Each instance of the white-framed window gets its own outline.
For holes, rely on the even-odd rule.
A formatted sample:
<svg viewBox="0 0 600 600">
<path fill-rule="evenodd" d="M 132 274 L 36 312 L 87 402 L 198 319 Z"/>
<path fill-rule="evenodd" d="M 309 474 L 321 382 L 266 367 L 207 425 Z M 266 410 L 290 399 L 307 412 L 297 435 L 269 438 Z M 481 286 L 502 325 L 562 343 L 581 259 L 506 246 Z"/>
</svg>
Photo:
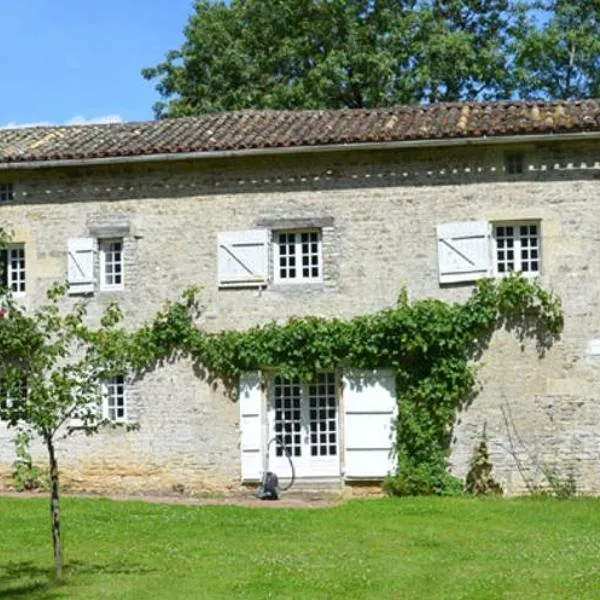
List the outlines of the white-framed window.
<svg viewBox="0 0 600 600">
<path fill-rule="evenodd" d="M 104 383 L 105 392 L 103 406 L 103 417 L 108 420 L 116 422 L 122 422 L 127 420 L 127 397 L 125 377 L 121 375 L 112 378 Z"/>
<path fill-rule="evenodd" d="M 14 192 L 12 183 L 0 183 L 0 203 L 5 203 L 14 200 Z"/>
<path fill-rule="evenodd" d="M 120 290 L 124 288 L 124 272 L 123 249 L 123 243 L 122 239 L 101 239 L 98 244 L 100 261 L 100 290 Z"/>
<path fill-rule="evenodd" d="M 541 271 L 540 236 L 540 230 L 539 223 L 533 222 L 513 222 L 511 223 L 498 223 L 493 225 L 494 266 L 496 274 L 501 276 L 512 272 L 521 272 L 525 274 L 538 275 Z"/>
<path fill-rule="evenodd" d="M 273 249 L 274 281 L 278 283 L 297 283 L 322 281 L 322 249 L 321 232 L 317 229 L 280 231 L 273 232 Z"/>
<path fill-rule="evenodd" d="M 4 287 L 8 288 L 14 295 L 25 295 L 26 286 L 25 245 L 15 245 L 11 244 L 5 248 L 0 250 L 0 284 Z"/>
<path fill-rule="evenodd" d="M 282 458 L 287 450 L 292 457 L 325 457 L 338 455 L 338 412 L 335 374 L 331 372 L 318 373 L 313 383 L 302 383 L 298 378 L 290 379 L 277 375 L 272 379 L 272 433 L 280 440 L 275 449 L 275 455 Z"/>
</svg>

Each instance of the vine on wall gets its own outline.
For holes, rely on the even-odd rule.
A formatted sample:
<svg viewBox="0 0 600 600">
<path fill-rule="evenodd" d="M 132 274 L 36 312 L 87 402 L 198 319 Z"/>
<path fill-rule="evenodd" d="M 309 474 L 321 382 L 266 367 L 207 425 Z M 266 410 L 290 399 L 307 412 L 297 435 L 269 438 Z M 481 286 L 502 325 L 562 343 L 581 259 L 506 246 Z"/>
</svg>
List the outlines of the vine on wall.
<svg viewBox="0 0 600 600">
<path fill-rule="evenodd" d="M 194 325 L 199 306 L 197 290 L 188 290 L 180 301 L 169 304 L 154 320 L 130 335 L 123 331 L 107 345 L 107 352 L 115 354 L 126 352 L 126 362 L 140 371 L 160 361 L 178 356 L 187 356 L 211 374 L 231 383 L 243 371 L 276 368 L 285 376 L 310 380 L 317 371 L 343 367 L 366 369 L 393 367 L 397 374 L 397 391 L 400 408 L 396 431 L 397 474 L 385 483 L 388 491 L 398 494 L 446 494 L 457 490 L 458 482 L 446 471 L 450 437 L 456 413 L 470 401 L 474 392 L 477 366 L 475 361 L 486 348 L 494 331 L 504 326 L 522 339 L 533 336 L 542 355 L 564 328 L 560 298 L 542 288 L 537 280 L 529 280 L 520 275 L 512 275 L 498 281 L 485 280 L 478 283 L 469 299 L 463 303 L 448 303 L 433 298 L 411 302 L 403 290 L 395 307 L 345 320 L 313 317 L 292 318 L 284 324 L 273 322 L 243 331 L 206 332 Z"/>
</svg>

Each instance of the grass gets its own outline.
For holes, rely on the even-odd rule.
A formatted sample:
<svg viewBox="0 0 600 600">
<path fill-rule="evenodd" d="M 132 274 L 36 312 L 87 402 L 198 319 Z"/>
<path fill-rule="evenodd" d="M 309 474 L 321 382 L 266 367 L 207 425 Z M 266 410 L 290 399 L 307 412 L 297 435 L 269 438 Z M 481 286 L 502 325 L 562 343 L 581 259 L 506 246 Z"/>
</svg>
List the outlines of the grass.
<svg viewBox="0 0 600 600">
<path fill-rule="evenodd" d="M 600 501 L 591 499 L 560 501 L 549 499 L 490 500 L 421 498 L 354 501 L 334 508 L 318 510 L 257 509 L 219 506 L 174 506 L 100 500 L 67 499 L 62 506 L 67 575 L 64 585 L 53 584 L 48 503 L 44 500 L 0 498 L 0 598 L 53 599 L 65 598 L 106 599 L 330 599 L 536 599 L 600 598 Z"/>
</svg>

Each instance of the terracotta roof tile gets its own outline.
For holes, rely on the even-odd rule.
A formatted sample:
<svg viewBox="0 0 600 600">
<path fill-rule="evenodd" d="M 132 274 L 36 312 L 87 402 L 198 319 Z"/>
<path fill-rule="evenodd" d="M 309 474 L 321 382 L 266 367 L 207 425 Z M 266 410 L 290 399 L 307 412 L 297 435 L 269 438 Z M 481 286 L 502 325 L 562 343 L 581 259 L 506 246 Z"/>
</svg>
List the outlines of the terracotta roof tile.
<svg viewBox="0 0 600 600">
<path fill-rule="evenodd" d="M 223 151 L 357 143 L 491 137 L 560 133 L 600 132 L 600 100 L 584 100 L 580 101 L 511 101 L 480 103 L 451 103 L 422 106 L 400 106 L 395 108 L 311 111 L 244 111 L 203 115 L 198 117 L 138 123 L 25 128 L 0 130 L 0 163 L 31 161 L 67 160 Z"/>
</svg>

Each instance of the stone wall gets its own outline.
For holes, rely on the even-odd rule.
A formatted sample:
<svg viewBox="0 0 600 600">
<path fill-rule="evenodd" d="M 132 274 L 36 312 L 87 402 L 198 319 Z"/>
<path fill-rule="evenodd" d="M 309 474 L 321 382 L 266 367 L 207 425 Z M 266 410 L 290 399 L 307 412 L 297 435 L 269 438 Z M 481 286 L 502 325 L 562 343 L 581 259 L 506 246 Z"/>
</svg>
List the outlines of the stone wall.
<svg viewBox="0 0 600 600">
<path fill-rule="evenodd" d="M 463 477 L 473 447 L 486 426 L 496 475 L 510 494 L 524 491 L 526 481 L 543 483 L 543 468 L 573 469 L 584 492 L 600 492 L 600 438 L 594 428 L 600 417 L 600 403 L 596 393 L 600 364 L 591 341 L 600 337 L 600 267 L 597 256 L 600 245 L 600 155 L 597 144 L 587 142 L 522 146 L 527 165 L 523 175 L 504 174 L 503 147 L 495 146 L 286 155 L 98 168 L 40 169 L 2 174 L 15 183 L 15 203 L 0 206 L 0 224 L 14 231 L 14 241 L 27 243 L 27 307 L 38 305 L 52 282 L 65 279 L 67 239 L 94 235 L 109 227 L 125 227 L 125 291 L 96 293 L 90 303 L 90 319 L 96 319 L 108 302 L 118 301 L 132 327 L 151 317 L 165 303 L 193 284 L 202 287 L 206 309 L 201 321 L 207 329 L 242 328 L 294 315 L 349 316 L 374 311 L 394 304 L 403 285 L 411 298 L 434 297 L 460 301 L 470 294 L 472 285 L 438 285 L 435 225 L 455 221 L 539 220 L 541 224 L 543 282 L 563 297 L 566 319 L 564 337 L 541 359 L 530 341 L 521 344 L 507 332 L 497 333 L 482 360 L 480 392 L 469 408 L 457 417 L 451 466 Z M 62 444 L 60 457 L 65 483 L 75 489 L 93 490 L 167 491 L 174 487 L 192 492 L 233 490 L 239 485 L 238 407 L 220 383 L 207 383 L 185 361 L 163 367 L 135 382 L 133 415 L 140 426 L 138 432 L 108 431 L 94 438 L 76 437 Z M 217 232 L 243 230 L 280 218 L 294 219 L 321 218 L 333 224 L 323 231 L 325 280 L 321 285 L 270 285 L 265 289 L 217 289 Z M 5 483 L 14 457 L 12 434 L 0 428 L 0 472 Z M 43 452 L 34 446 L 36 457 L 43 459 Z"/>
</svg>

